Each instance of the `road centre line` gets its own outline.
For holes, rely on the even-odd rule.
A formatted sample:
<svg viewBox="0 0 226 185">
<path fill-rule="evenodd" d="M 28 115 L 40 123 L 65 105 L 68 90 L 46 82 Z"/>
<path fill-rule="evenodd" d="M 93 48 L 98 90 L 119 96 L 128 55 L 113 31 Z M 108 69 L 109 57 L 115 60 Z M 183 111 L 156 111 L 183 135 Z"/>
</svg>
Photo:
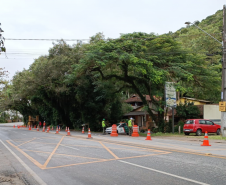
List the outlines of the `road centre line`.
<svg viewBox="0 0 226 185">
<path fill-rule="evenodd" d="M 174 147 L 176 149 L 182 149 L 186 150 L 197 151 L 197 150 L 187 148 L 179 146 L 172 144 L 170 144 L 158 142 L 154 144 L 158 146 L 160 144 L 161 145 L 165 145 L 165 147 L 170 146 Z"/>
<path fill-rule="evenodd" d="M 117 160 L 120 162 L 134 166 L 148 170 L 152 171 L 166 175 L 177 178 L 187 181 L 198 184 L 203 185 L 209 185 L 209 184 L 201 182 L 187 178 L 180 176 L 169 173 L 162 171 L 147 167 L 143 166 L 128 162 L 121 160 Z"/>
<path fill-rule="evenodd" d="M 63 140 L 65 136 L 63 136 L 55 148 L 46 161 L 43 166 L 45 169 L 46 167 L 54 154 Z"/>
<path fill-rule="evenodd" d="M 40 185 L 47 185 L 35 172 L 22 161 L 9 147 L 1 140 L 0 141 L 9 151 L 21 164 L 30 174 Z"/>
</svg>

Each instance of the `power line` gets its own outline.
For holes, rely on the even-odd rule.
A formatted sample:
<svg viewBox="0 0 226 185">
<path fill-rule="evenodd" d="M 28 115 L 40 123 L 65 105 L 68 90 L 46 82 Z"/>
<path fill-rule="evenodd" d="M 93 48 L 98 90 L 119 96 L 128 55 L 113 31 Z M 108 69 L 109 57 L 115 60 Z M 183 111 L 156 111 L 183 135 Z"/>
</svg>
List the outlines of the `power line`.
<svg viewBox="0 0 226 185">
<path fill-rule="evenodd" d="M 62 39 L 64 38 L 58 39 L 37 39 L 31 38 L 27 39 L 23 38 L 19 39 L 21 38 L 5 38 L 5 40 L 15 40 L 32 41 L 62 41 L 60 40 L 67 41 L 78 41 L 76 42 L 83 41 L 89 41 L 92 39 Z M 106 40 L 104 41 L 110 40 L 108 41 L 113 40 L 133 40 L 140 39 L 138 40 L 145 39 L 143 40 L 158 38 L 165 38 L 165 36 L 161 36 L 163 35 L 159 36 L 152 37 L 138 38 L 118 38 L 112 39 L 113 38 L 101 39 L 99 40 Z M 184 35 L 182 34 L 177 36 L 172 34 L 173 35 L 168 35 L 171 36 L 175 38 L 184 37 L 199 36 L 204 34 L 199 33 L 201 34 L 188 35 Z M 222 36 L 222 33 L 210 33 L 210 35 L 215 35 Z"/>
</svg>

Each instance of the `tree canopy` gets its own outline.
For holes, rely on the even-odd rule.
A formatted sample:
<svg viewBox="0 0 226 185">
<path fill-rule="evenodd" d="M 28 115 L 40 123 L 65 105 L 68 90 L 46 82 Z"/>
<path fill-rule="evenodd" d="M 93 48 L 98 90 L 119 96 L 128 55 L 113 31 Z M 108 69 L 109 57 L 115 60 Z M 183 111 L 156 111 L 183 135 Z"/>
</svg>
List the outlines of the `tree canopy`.
<svg viewBox="0 0 226 185">
<path fill-rule="evenodd" d="M 160 35 L 137 32 L 125 34 L 121 34 L 119 38 L 113 39 L 105 39 L 103 33 L 98 33 L 90 38 L 90 42 L 85 44 L 79 43 L 71 46 L 62 40 L 49 49 L 49 55 L 38 57 L 28 69 L 17 73 L 10 84 L 6 85 L 2 92 L 1 107 L 5 109 L 11 109 L 18 110 L 25 118 L 25 123 L 30 115 L 40 115 L 41 120 L 53 125 L 60 124 L 76 127 L 84 123 L 88 123 L 97 130 L 101 127 L 99 123 L 104 117 L 111 123 L 118 123 L 127 109 L 125 104 L 126 92 L 130 92 L 138 94 L 142 100 L 144 107 L 152 118 L 159 126 L 160 130 L 163 130 L 164 124 L 164 109 L 165 105 L 164 88 L 166 82 L 174 82 L 176 89 L 180 94 L 209 100 L 215 102 L 219 101 L 219 97 L 221 82 L 221 51 L 218 43 L 204 35 L 195 26 L 187 26 L 186 28 L 182 28 L 174 33 Z M 220 39 L 218 34 L 221 29 L 222 17 L 220 16 L 221 10 L 214 15 L 200 22 L 195 23 L 208 32 L 215 34 L 218 39 Z M 151 100 L 151 104 L 146 101 L 145 95 L 149 95 Z"/>
</svg>

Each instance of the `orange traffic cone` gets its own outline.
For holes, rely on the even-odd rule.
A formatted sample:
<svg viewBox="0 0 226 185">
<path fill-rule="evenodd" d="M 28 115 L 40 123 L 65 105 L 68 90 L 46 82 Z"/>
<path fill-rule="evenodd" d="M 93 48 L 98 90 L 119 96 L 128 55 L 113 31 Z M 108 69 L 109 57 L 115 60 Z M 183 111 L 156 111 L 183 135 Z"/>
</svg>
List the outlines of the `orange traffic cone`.
<svg viewBox="0 0 226 185">
<path fill-rule="evenodd" d="M 88 134 L 88 138 L 86 139 L 91 139 L 92 138 L 91 135 L 90 129 L 89 127 Z"/>
<path fill-rule="evenodd" d="M 56 133 L 54 134 L 59 134 L 58 130 L 58 126 L 56 129 Z"/>
<path fill-rule="evenodd" d="M 152 140 L 151 137 L 150 129 L 148 129 L 147 138 L 144 140 Z"/>
<path fill-rule="evenodd" d="M 15 128 L 15 125 L 12 127 Z"/>
<path fill-rule="evenodd" d="M 67 133 L 68 129 L 67 126 L 65 130 Z"/>
<path fill-rule="evenodd" d="M 138 127 L 139 126 L 135 125 L 134 124 L 133 129 L 132 137 L 139 137 L 138 128 Z"/>
<path fill-rule="evenodd" d="M 37 131 L 39 131 L 39 126 L 37 126 Z"/>
<path fill-rule="evenodd" d="M 29 130 L 31 130 L 31 126 L 29 126 Z"/>
<path fill-rule="evenodd" d="M 42 132 L 45 132 L 45 126 L 43 126 L 43 128 Z"/>
<path fill-rule="evenodd" d="M 203 142 L 204 143 L 200 146 L 212 146 L 210 145 L 209 144 L 209 143 L 207 131 L 206 130 Z"/>
<path fill-rule="evenodd" d="M 84 132 L 84 126 L 82 129 L 82 134 L 86 134 Z"/>
<path fill-rule="evenodd" d="M 49 127 L 47 127 L 47 129 L 46 133 L 49 133 Z"/>
<path fill-rule="evenodd" d="M 60 131 L 60 125 L 59 127 L 59 133 Z"/>
<path fill-rule="evenodd" d="M 68 126 L 67 136 L 71 136 L 70 133 L 69 127 Z"/>
<path fill-rule="evenodd" d="M 52 132 L 53 130 L 53 125 L 52 127 Z"/>
</svg>

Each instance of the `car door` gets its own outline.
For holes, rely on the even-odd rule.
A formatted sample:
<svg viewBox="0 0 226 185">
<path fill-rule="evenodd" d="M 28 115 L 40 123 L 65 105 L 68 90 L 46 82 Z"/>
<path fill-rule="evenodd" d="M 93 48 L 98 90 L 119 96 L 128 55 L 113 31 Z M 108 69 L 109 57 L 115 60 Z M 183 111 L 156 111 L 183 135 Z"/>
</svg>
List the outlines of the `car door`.
<svg viewBox="0 0 226 185">
<path fill-rule="evenodd" d="M 119 127 L 118 125 L 118 133 L 124 133 L 124 129 L 122 123 Z"/>
<path fill-rule="evenodd" d="M 208 120 L 206 120 L 207 126 L 207 132 L 211 133 L 216 132 L 216 127 L 212 121 Z"/>
<path fill-rule="evenodd" d="M 199 124 L 198 127 L 201 128 L 202 132 L 203 132 L 207 131 L 207 127 L 206 122 L 205 120 L 199 120 Z"/>
</svg>

